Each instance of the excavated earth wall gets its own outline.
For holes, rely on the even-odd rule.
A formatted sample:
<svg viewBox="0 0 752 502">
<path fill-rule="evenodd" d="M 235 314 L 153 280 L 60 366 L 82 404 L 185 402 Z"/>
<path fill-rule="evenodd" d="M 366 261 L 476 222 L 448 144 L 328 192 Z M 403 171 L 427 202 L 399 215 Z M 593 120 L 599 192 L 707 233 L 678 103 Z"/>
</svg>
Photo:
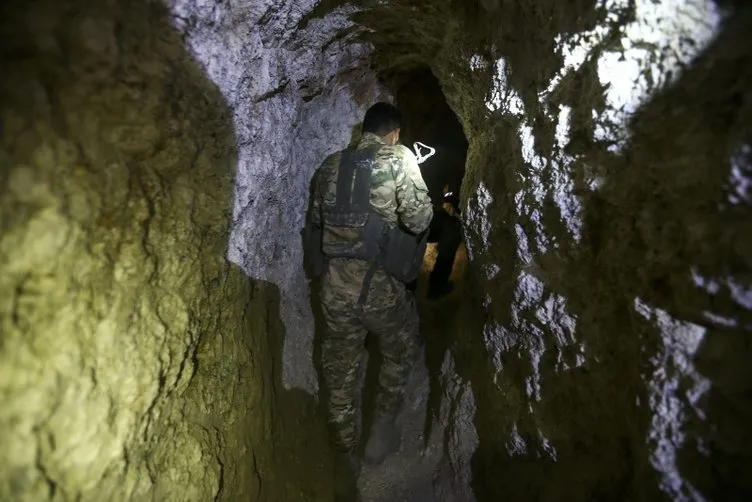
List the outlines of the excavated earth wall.
<svg viewBox="0 0 752 502">
<path fill-rule="evenodd" d="M 262 466 L 269 464 L 271 395 L 263 384 L 270 363 L 258 356 L 266 351 L 264 285 L 253 286 L 240 270 L 226 261 L 233 177 L 237 158 L 231 111 L 222 95 L 183 45 L 164 8 L 149 2 L 4 2 L 0 19 L 2 42 L 2 145 L 0 179 L 0 402 L 0 500 L 204 500 L 216 498 L 252 498 L 262 487 L 252 459 Z"/>
</svg>

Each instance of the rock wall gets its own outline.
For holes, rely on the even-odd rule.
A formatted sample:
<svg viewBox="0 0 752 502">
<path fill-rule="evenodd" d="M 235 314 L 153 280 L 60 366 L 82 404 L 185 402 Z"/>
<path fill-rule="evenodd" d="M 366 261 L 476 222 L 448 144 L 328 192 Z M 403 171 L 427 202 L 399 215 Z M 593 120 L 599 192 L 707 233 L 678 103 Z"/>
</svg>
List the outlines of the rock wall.
<svg viewBox="0 0 752 502">
<path fill-rule="evenodd" d="M 463 191 L 467 240 L 473 275 L 466 289 L 467 303 L 451 322 L 442 316 L 449 340 L 441 378 L 446 398 L 436 412 L 447 420 L 447 470 L 460 484 L 472 468 L 474 495 L 481 500 L 688 500 L 749 495 L 750 487 L 740 470 L 749 468 L 749 376 L 742 364 L 749 356 L 751 301 L 749 136 L 751 125 L 748 63 L 752 44 L 743 29 L 751 14 L 739 6 L 732 16 L 710 0 L 645 2 L 598 1 L 564 5 L 559 2 L 405 2 L 394 0 L 359 13 L 357 19 L 373 30 L 365 37 L 376 45 L 375 60 L 379 71 L 394 72 L 430 63 L 471 142 Z M 476 440 L 466 426 L 473 421 L 479 445 L 470 463 L 462 443 Z"/>
<path fill-rule="evenodd" d="M 227 259 L 237 152 L 232 111 L 225 98 L 186 49 L 166 9 L 149 1 L 38 1 L 4 2 L 0 8 L 0 115 L 2 134 L 0 165 L 0 499 L 17 501 L 64 500 L 295 500 L 275 491 L 271 459 L 272 376 L 269 330 L 278 318 L 275 286 L 250 280 Z"/>
<path fill-rule="evenodd" d="M 370 69 L 370 47 L 353 39 L 357 27 L 348 19 L 353 7 L 339 7 L 321 17 L 316 15 L 317 1 L 203 2 L 188 0 L 168 0 L 175 24 L 183 34 L 190 49 L 223 94 L 232 110 L 237 138 L 238 163 L 236 173 L 232 231 L 228 257 L 251 277 L 275 284 L 281 290 L 281 307 L 285 330 L 283 366 L 284 388 L 301 390 L 316 395 L 318 384 L 313 362 L 314 319 L 311 312 L 307 280 L 302 267 L 302 250 L 299 233 L 308 203 L 310 178 L 326 156 L 348 145 L 368 106 L 381 99 L 389 99 Z"/>
</svg>

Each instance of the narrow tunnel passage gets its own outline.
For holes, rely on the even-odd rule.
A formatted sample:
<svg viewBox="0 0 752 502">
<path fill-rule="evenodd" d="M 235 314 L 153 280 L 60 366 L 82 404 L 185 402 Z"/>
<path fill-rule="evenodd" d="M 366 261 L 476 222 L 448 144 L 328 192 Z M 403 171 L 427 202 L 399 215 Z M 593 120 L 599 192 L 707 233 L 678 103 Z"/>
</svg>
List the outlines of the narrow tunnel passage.
<svg viewBox="0 0 752 502">
<path fill-rule="evenodd" d="M 458 239 L 448 279 L 457 287 L 450 295 L 437 300 L 427 300 L 430 275 L 436 265 L 438 249 L 442 243 L 446 247 L 447 239 L 445 235 L 442 242 L 429 242 L 416 289 L 416 295 L 421 321 L 421 348 L 407 390 L 407 402 L 398 420 L 404 439 L 400 452 L 380 466 L 373 468 L 366 467 L 361 475 L 360 486 L 364 502 L 385 502 L 393 500 L 408 500 L 418 502 L 432 502 L 436 500 L 436 473 L 443 467 L 444 436 L 437 420 L 440 411 L 440 401 L 446 385 L 442 377 L 441 365 L 448 349 L 446 344 L 449 334 L 445 327 L 453 325 L 454 314 L 462 300 L 467 253 Z M 429 68 L 424 66 L 388 72 L 378 77 L 393 94 L 402 115 L 401 142 L 412 149 L 415 142 L 420 142 L 436 150 L 435 154 L 420 164 L 421 172 L 434 205 L 435 219 L 442 222 L 441 217 L 456 218 L 459 229 L 458 201 L 446 196 L 448 190 L 458 195 L 464 174 L 468 143 L 458 119 L 449 106 L 438 81 Z M 381 360 L 376 340 L 368 339 L 369 363 L 364 392 L 365 420 L 363 429 L 368 430 Z M 431 240 L 441 240 L 441 226 L 440 222 Z M 457 493 L 457 497 L 469 496 Z"/>
<path fill-rule="evenodd" d="M 420 141 L 438 149 L 422 170 L 436 201 L 445 189 L 462 193 L 463 244 L 454 263 L 455 292 L 436 302 L 425 299 L 425 283 L 436 253 L 428 252 L 418 293 L 424 348 L 415 368 L 401 422 L 406 439 L 402 452 L 360 478 L 365 501 L 478 502 L 545 500 L 748 500 L 752 493 L 751 381 L 752 278 L 752 54 L 750 5 L 732 0 L 609 0 L 520 2 L 439 0 L 273 0 L 217 2 L 190 0 L 9 0 L 0 4 L 0 428 L 0 501 L 176 501 L 331 502 L 332 464 L 318 409 L 311 286 L 303 269 L 300 236 L 310 177 L 326 156 L 348 144 L 371 103 L 394 99 L 404 111 L 404 143 Z"/>
<path fill-rule="evenodd" d="M 402 112 L 404 119 L 401 136 L 403 143 L 409 146 L 418 141 L 436 148 L 436 154 L 421 164 L 421 171 L 433 201 L 438 201 L 443 198 L 445 185 L 454 193 L 459 194 L 465 170 L 468 143 L 459 120 L 449 106 L 438 81 L 429 68 L 424 66 L 400 71 L 393 71 L 382 77 L 388 88 L 393 89 L 396 103 Z"/>
<path fill-rule="evenodd" d="M 387 87 L 393 90 L 396 102 L 403 114 L 404 122 L 401 135 L 402 143 L 419 151 L 426 145 L 435 150 L 435 154 L 420 163 L 421 174 L 428 188 L 430 197 L 434 205 L 434 217 L 428 239 L 429 243 L 423 266 L 428 275 L 427 281 L 420 281 L 418 295 L 422 297 L 439 289 L 452 274 L 456 260 L 465 260 L 465 251 L 462 242 L 460 196 L 465 169 L 468 145 L 461 123 L 448 104 L 439 82 L 428 66 L 417 66 L 402 70 L 396 69 L 380 76 Z"/>
</svg>

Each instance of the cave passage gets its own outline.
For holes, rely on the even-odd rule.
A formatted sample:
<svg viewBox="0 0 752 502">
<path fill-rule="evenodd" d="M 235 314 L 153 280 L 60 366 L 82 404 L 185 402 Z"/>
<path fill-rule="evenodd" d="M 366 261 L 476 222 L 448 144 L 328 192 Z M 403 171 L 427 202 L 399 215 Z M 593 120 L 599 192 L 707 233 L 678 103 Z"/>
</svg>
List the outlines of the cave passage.
<svg viewBox="0 0 752 502">
<path fill-rule="evenodd" d="M 422 280 L 416 285 L 418 296 L 427 295 L 433 299 L 438 300 L 452 293 L 462 274 L 458 273 L 466 259 L 461 227 L 459 195 L 465 171 L 468 142 L 458 118 L 449 105 L 438 80 L 428 66 L 418 66 L 394 71 L 384 79 L 386 85 L 394 89 L 395 102 L 404 116 L 400 142 L 415 149 L 416 141 L 435 149 L 435 153 L 420 164 L 421 174 L 428 188 L 434 207 L 434 214 L 428 236 L 428 245 L 424 258 Z"/>
<path fill-rule="evenodd" d="M 402 450 L 359 478 L 363 502 L 752 500 L 752 259 L 752 6 L 740 0 L 533 0 L 529 2 L 444 0 L 235 0 L 5 0 L 0 9 L 0 501 L 332 502 L 333 469 L 314 364 L 317 324 L 315 283 L 304 274 L 301 236 L 311 177 L 326 157 L 355 139 L 368 106 L 394 100 L 403 113 L 402 142 L 410 148 L 416 140 L 437 149 L 420 169 L 437 206 L 447 189 L 462 196 L 461 228 L 463 239 L 451 276 L 459 287 L 436 303 L 417 291 L 423 349 L 411 376 L 401 417 Z M 423 284 L 436 253 L 429 246 L 422 275 Z"/>
<path fill-rule="evenodd" d="M 412 148 L 413 143 L 417 141 L 424 143 L 436 149 L 436 154 L 421 164 L 421 171 L 432 199 L 436 203 L 443 198 L 447 185 L 449 191 L 458 194 L 464 177 L 468 143 L 459 120 L 448 104 L 439 82 L 428 67 L 422 66 L 394 72 L 388 78 L 388 85 L 394 89 L 396 103 L 403 115 L 403 126 L 401 132 L 401 142 Z"/>
</svg>

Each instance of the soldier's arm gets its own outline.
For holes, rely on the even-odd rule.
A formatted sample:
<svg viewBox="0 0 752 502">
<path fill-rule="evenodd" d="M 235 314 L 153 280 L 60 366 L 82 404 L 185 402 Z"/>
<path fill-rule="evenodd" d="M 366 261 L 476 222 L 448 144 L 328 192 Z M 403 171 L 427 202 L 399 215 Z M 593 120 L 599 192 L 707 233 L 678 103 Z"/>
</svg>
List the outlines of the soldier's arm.
<svg viewBox="0 0 752 502">
<path fill-rule="evenodd" d="M 427 229 L 430 224 L 433 214 L 433 209 L 426 185 L 423 179 L 416 159 L 412 152 L 400 144 L 396 149 L 396 158 L 392 168 L 396 187 L 395 194 L 398 202 L 396 211 L 402 224 L 409 230 L 415 233 L 420 233 Z"/>
</svg>

